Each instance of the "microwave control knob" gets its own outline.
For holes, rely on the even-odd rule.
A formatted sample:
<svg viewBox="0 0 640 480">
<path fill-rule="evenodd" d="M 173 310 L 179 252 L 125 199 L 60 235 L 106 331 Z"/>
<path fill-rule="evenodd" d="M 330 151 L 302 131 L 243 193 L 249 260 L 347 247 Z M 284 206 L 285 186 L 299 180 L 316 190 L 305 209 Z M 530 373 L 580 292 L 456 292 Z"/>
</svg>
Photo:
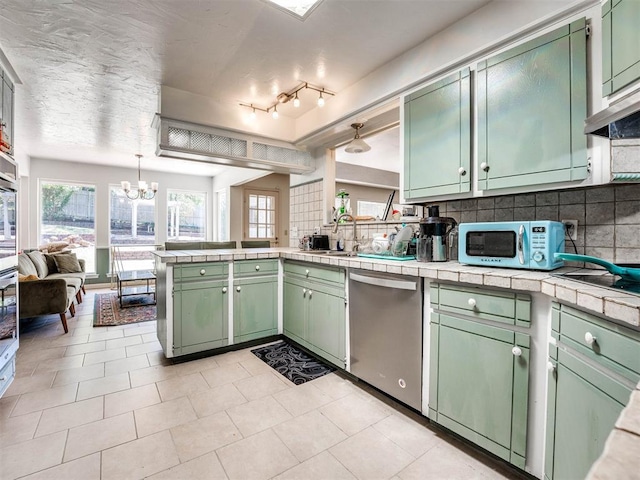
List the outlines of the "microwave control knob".
<svg viewBox="0 0 640 480">
<path fill-rule="evenodd" d="M 544 254 L 542 252 L 538 251 L 537 251 L 533 253 L 533 260 L 536 262 L 542 262 L 545 258 Z"/>
</svg>

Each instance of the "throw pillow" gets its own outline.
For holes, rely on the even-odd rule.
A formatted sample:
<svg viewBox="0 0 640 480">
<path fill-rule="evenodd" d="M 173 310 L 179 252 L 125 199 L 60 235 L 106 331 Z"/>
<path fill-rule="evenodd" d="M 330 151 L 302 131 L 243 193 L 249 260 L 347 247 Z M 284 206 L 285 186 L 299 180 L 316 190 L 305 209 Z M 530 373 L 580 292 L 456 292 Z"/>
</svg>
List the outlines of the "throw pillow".
<svg viewBox="0 0 640 480">
<path fill-rule="evenodd" d="M 27 254 L 33 263 L 36 268 L 38 277 L 41 278 L 45 278 L 49 273 L 46 260 L 43 253 L 37 250 L 32 251 L 27 253 Z"/>
<path fill-rule="evenodd" d="M 70 253 L 72 254 L 56 255 L 54 256 L 54 260 L 57 268 L 60 273 L 73 273 L 82 272 L 82 270 L 76 255 L 75 253 Z"/>
<path fill-rule="evenodd" d="M 48 253 L 44 254 L 49 272 L 49 274 L 59 273 L 55 262 L 55 255 L 60 255 L 69 254 L 74 253 L 69 250 L 64 250 L 66 251 L 57 252 L 52 254 Z"/>
<path fill-rule="evenodd" d="M 18 269 L 20 274 L 26 275 L 30 275 L 32 274 L 37 275 L 37 270 L 27 253 L 23 253 L 18 255 Z"/>
<path fill-rule="evenodd" d="M 21 282 L 26 281 L 30 281 L 39 280 L 39 277 L 36 275 L 30 274 L 32 275 L 24 275 L 19 273 L 18 276 L 18 281 Z"/>
</svg>

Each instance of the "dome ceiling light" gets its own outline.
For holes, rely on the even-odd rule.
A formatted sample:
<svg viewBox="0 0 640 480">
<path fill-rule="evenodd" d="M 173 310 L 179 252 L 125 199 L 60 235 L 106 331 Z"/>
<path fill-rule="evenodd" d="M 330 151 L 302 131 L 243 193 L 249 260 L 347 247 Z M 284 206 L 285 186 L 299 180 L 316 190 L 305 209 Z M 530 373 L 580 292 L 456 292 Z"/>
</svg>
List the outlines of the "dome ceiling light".
<svg viewBox="0 0 640 480">
<path fill-rule="evenodd" d="M 359 133 L 359 129 L 363 128 L 364 124 L 362 123 L 354 123 L 350 126 L 356 130 L 354 139 L 344 148 L 347 153 L 361 153 L 369 151 L 371 148 L 365 141 L 361 139 Z"/>
</svg>

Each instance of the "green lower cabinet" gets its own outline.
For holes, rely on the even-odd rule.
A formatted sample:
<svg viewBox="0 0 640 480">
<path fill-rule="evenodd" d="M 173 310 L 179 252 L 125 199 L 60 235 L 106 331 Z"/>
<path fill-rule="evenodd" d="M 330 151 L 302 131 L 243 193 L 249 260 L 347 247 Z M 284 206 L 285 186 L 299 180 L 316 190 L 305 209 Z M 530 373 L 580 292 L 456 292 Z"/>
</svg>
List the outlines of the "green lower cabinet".
<svg viewBox="0 0 640 480">
<path fill-rule="evenodd" d="M 337 296 L 317 289 L 308 292 L 309 300 L 308 305 L 307 327 L 308 341 L 311 346 L 310 349 L 330 362 L 343 368 L 345 367 L 346 351 L 345 325 L 346 321 L 346 310 L 344 297 Z"/>
<path fill-rule="evenodd" d="M 585 313 L 564 305 L 554 304 L 553 311 L 552 335 L 557 340 L 555 345 L 550 345 L 547 412 L 547 425 L 545 453 L 545 478 L 551 480 L 569 480 L 585 478 L 592 465 L 601 456 L 606 441 L 640 377 L 640 333 L 620 326 L 607 320 Z"/>
<path fill-rule="evenodd" d="M 624 387 L 594 368 L 584 363 L 576 357 L 560 350 L 557 368 L 549 382 L 554 382 L 555 399 L 550 399 L 549 409 L 553 410 L 554 422 L 551 426 L 553 437 L 550 444 L 547 436 L 547 458 L 545 470 L 545 476 L 550 479 L 567 480 L 585 478 L 591 466 L 601 454 L 606 441 L 629 397 L 631 390 Z M 622 389 L 623 393 L 620 399 L 609 394 Z"/>
<path fill-rule="evenodd" d="M 234 325 L 234 343 L 252 340 L 277 334 L 277 276 L 260 278 L 234 280 L 234 305 L 233 309 Z"/>
<path fill-rule="evenodd" d="M 216 281 L 188 282 L 182 283 L 178 282 L 174 284 L 173 305 L 173 349 L 174 355 L 183 355 L 207 350 L 224 346 L 228 344 L 228 282 L 224 280 Z"/>
<path fill-rule="evenodd" d="M 475 443 L 498 456 L 523 469 L 525 465 L 527 421 L 529 363 L 529 336 L 505 329 L 486 325 L 441 313 L 437 315 L 439 325 L 432 324 L 432 336 L 436 334 L 437 347 L 432 354 L 431 374 L 435 380 L 430 383 L 430 417 L 436 422 Z"/>
<path fill-rule="evenodd" d="M 284 296 L 283 303 L 283 325 L 285 335 L 300 343 L 306 342 L 307 337 L 306 329 L 307 317 L 307 308 L 306 289 L 297 283 L 290 282 L 285 278 L 283 292 Z"/>
<path fill-rule="evenodd" d="M 341 368 L 346 368 L 346 312 L 344 278 L 343 274 L 337 277 L 343 281 L 330 282 L 309 280 L 305 277 L 294 274 L 285 274 L 283 289 L 283 319 L 285 335 L 329 362 Z M 311 267 L 308 276 L 318 278 L 322 278 L 320 267 Z"/>
</svg>

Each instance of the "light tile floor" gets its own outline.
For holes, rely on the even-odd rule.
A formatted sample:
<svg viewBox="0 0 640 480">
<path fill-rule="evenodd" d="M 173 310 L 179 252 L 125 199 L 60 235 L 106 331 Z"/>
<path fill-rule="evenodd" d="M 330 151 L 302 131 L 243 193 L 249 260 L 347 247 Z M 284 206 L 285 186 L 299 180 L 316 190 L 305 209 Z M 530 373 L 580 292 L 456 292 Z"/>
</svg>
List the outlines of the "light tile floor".
<svg viewBox="0 0 640 480">
<path fill-rule="evenodd" d="M 428 425 L 427 420 L 360 383 L 331 374 L 297 387 L 252 355 L 247 349 L 175 365 L 165 360 L 155 334 L 155 321 L 116 327 L 92 327 L 94 294 L 108 290 L 89 290 L 65 334 L 57 315 L 23 323 L 17 360 L 17 377 L 0 402 L 0 479 L 22 478 L 55 480 L 126 479 L 323 479 L 487 479 L 520 478 L 512 470 Z"/>
</svg>

